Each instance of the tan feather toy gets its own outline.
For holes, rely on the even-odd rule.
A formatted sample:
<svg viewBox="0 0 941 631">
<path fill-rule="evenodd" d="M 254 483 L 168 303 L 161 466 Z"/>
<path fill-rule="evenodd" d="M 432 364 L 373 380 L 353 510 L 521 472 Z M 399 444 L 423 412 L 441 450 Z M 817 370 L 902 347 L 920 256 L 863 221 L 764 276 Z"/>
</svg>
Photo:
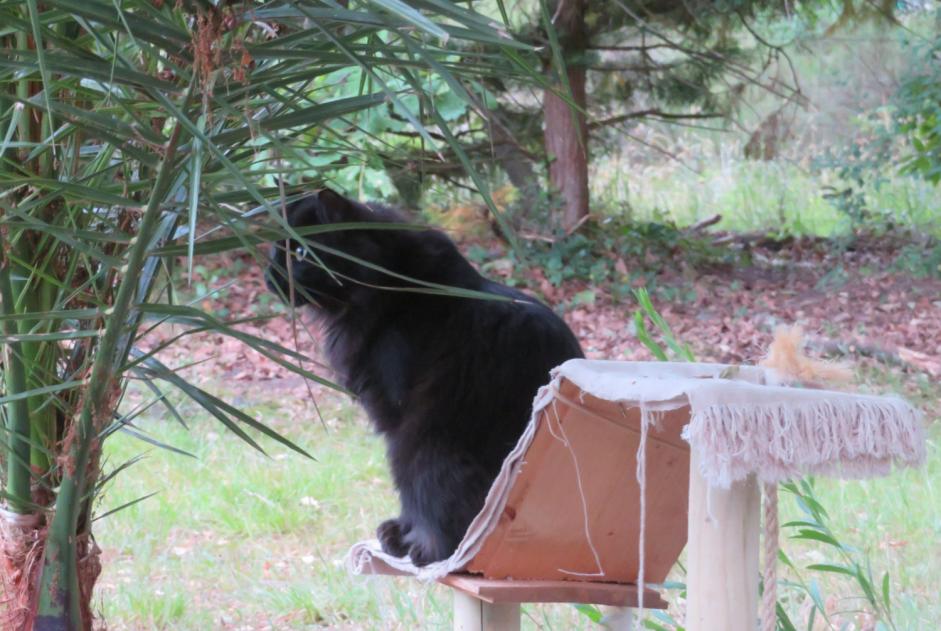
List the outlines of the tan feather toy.
<svg viewBox="0 0 941 631">
<path fill-rule="evenodd" d="M 801 386 L 820 387 L 829 383 L 847 383 L 853 380 L 853 371 L 845 364 L 827 362 L 809 357 L 803 352 L 803 343 L 804 333 L 802 327 L 796 325 L 791 327 L 781 326 L 776 329 L 772 343 L 769 347 L 767 356 L 759 365 L 775 370 L 785 377 L 797 381 Z"/>
</svg>

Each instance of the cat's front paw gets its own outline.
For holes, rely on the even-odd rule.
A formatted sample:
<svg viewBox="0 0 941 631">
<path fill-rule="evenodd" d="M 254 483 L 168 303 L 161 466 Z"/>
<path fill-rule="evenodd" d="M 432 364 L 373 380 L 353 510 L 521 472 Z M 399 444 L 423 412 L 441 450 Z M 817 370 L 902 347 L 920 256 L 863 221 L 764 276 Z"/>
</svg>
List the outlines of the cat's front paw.
<svg viewBox="0 0 941 631">
<path fill-rule="evenodd" d="M 405 557 L 409 552 L 409 546 L 402 540 L 408 531 L 399 519 L 388 519 L 380 524 L 376 531 L 376 535 L 384 552 L 396 557 Z"/>
<path fill-rule="evenodd" d="M 417 567 L 422 567 L 434 562 L 444 560 L 450 555 L 443 547 L 428 539 L 422 539 L 411 544 L 408 551 L 409 556 L 413 564 Z"/>
</svg>

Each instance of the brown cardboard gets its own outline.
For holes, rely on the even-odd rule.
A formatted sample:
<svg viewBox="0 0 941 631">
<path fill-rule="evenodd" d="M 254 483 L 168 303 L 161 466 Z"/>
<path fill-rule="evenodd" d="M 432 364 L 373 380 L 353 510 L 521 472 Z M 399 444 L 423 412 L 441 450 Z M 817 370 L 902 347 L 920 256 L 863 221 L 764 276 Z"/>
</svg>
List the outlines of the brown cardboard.
<svg viewBox="0 0 941 631">
<path fill-rule="evenodd" d="M 562 380 L 557 398 L 541 412 L 540 425 L 526 455 L 497 525 L 466 569 L 489 579 L 527 579 L 637 583 L 639 567 L 638 549 L 640 492 L 636 476 L 637 452 L 640 440 L 640 410 L 589 396 L 567 380 Z M 679 435 L 689 419 L 688 406 L 665 413 L 656 427 L 650 429 L 647 441 L 646 492 L 645 583 L 662 583 L 685 545 L 687 530 L 687 498 L 689 478 L 689 448 Z"/>
</svg>

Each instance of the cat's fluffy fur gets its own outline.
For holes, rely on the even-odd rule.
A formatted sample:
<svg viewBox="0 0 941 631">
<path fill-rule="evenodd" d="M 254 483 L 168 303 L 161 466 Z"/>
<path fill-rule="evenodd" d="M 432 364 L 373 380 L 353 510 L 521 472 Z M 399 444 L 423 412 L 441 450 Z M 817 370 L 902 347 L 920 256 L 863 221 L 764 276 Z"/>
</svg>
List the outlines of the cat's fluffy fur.
<svg viewBox="0 0 941 631">
<path fill-rule="evenodd" d="M 326 331 L 326 353 L 340 383 L 356 395 L 385 441 L 394 481 L 400 495 L 401 516 L 382 522 L 376 533 L 385 551 L 422 565 L 450 556 L 479 510 L 504 458 L 516 443 L 528 420 L 536 389 L 548 381 L 550 368 L 583 354 L 574 335 L 557 315 L 529 295 L 480 276 L 445 234 L 429 229 L 355 230 L 324 232 L 304 239 L 321 247 L 306 250 L 295 240 L 273 245 L 268 285 L 284 297 L 293 295 L 296 304 L 310 304 L 321 317 Z M 353 222 L 401 223 L 405 219 L 391 208 L 357 203 L 327 189 L 288 205 L 287 220 L 294 227 Z M 435 284 L 478 291 L 509 299 L 502 301 L 401 291 L 416 284 L 330 252 L 334 250 L 404 276 Z"/>
</svg>

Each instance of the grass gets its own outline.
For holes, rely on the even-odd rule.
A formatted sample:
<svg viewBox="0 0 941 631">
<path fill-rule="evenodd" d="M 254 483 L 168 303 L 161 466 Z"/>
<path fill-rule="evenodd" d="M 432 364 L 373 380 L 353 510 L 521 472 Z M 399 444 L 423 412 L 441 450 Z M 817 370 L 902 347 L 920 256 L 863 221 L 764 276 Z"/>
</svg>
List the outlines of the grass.
<svg viewBox="0 0 941 631">
<path fill-rule="evenodd" d="M 819 482 L 818 497 L 831 514 L 833 527 L 842 534 L 841 541 L 863 551 L 873 565 L 873 574 L 878 581 L 884 572 L 889 572 L 893 593 L 894 618 L 899 629 L 914 630 L 935 628 L 941 616 L 941 605 L 938 601 L 937 589 L 941 582 L 941 572 L 934 561 L 941 553 L 941 492 L 935 481 L 941 478 L 941 454 L 938 447 L 939 432 L 936 427 L 932 434 L 928 463 L 923 470 L 897 472 L 892 477 L 863 481 L 828 480 Z M 785 540 L 783 545 L 793 557 L 803 560 L 804 564 L 832 562 L 820 550 L 820 546 L 795 545 Z M 817 572 L 825 598 L 832 595 L 840 598 L 849 590 L 857 590 L 848 577 L 822 576 Z M 799 512 L 790 500 L 785 502 L 786 518 L 798 518 Z M 856 604 L 850 599 L 843 599 L 836 607 L 841 610 L 853 610 Z"/>
<path fill-rule="evenodd" d="M 675 163 L 638 167 L 622 156 L 612 156 L 598 163 L 593 181 L 593 189 L 605 215 L 627 215 L 639 221 L 670 220 L 683 227 L 720 213 L 722 219 L 714 228 L 738 232 L 768 232 L 804 236 L 834 237 L 847 234 L 853 226 L 848 216 L 824 196 L 824 186 L 837 183 L 788 162 L 752 162 L 717 153 L 714 160 L 693 171 Z M 878 188 L 868 187 L 865 192 L 873 213 L 884 223 L 906 226 L 941 237 L 941 218 L 937 212 L 938 187 L 915 178 L 894 176 Z M 734 138 L 730 136 L 725 143 L 735 145 Z M 631 172 L 633 177 L 623 178 L 624 172 Z"/>
<path fill-rule="evenodd" d="M 832 527 L 840 534 L 839 540 L 855 549 L 872 564 L 873 575 L 879 582 L 884 572 L 889 572 L 892 591 L 893 617 L 899 630 L 935 629 L 941 617 L 941 603 L 938 598 L 938 587 L 941 583 L 941 568 L 933 561 L 941 556 L 941 489 L 937 483 L 941 478 L 941 425 L 936 422 L 941 398 L 941 387 L 925 374 L 903 379 L 898 372 L 872 366 L 860 368 L 861 389 L 877 392 L 896 391 L 929 411 L 925 418 L 929 425 L 926 465 L 921 469 L 896 471 L 889 477 L 858 481 L 818 479 L 817 497 L 830 514 Z M 820 581 L 824 599 L 830 596 L 838 597 L 837 610 L 854 610 L 859 602 L 845 596 L 858 596 L 860 592 L 848 577 L 809 572 L 805 576 L 813 576 Z M 788 541 L 782 538 L 782 547 L 805 566 L 812 563 L 832 563 L 832 559 L 823 554 L 824 546 Z M 802 512 L 787 494 L 782 494 L 782 521 L 801 518 Z M 841 620 L 853 619 L 852 615 L 843 615 Z"/>
<path fill-rule="evenodd" d="M 388 477 L 382 445 L 354 406 L 332 394 L 318 397 L 325 423 L 321 425 L 312 407 L 296 392 L 253 384 L 250 390 L 227 395 L 307 447 L 317 460 L 312 462 L 263 440 L 270 457 L 255 452 L 196 409 L 181 403 L 189 432 L 167 416 L 142 419 L 139 426 L 159 440 L 195 454 L 195 460 L 151 447 L 126 434 L 108 441 L 105 452 L 111 467 L 146 451 L 148 456 L 119 478 L 103 500 L 99 513 L 157 490 L 157 495 L 103 519 L 95 531 L 105 554 L 96 602 L 109 629 L 441 629 L 450 627 L 450 603 L 447 589 L 399 578 L 349 576 L 341 560 L 353 542 L 372 536 L 373 527 L 396 510 L 396 499 Z M 938 427 L 933 427 L 927 469 L 901 472 L 890 478 L 863 482 L 818 481 L 818 493 L 843 541 L 868 552 L 877 578 L 887 569 L 892 577 L 893 601 L 899 630 L 928 629 L 941 615 L 935 591 L 941 582 L 941 568 L 935 562 L 941 552 L 941 493 L 934 482 L 941 474 Z M 568 605 L 526 606 L 524 629 L 588 629 L 600 627 Z M 819 581 L 824 598 L 833 597 L 836 608 L 853 608 L 854 587 L 847 578 L 808 572 Z M 784 541 L 785 550 L 802 565 L 826 562 L 820 547 Z M 903 384 L 891 372 L 864 375 L 880 388 L 901 388 Z M 798 517 L 797 507 L 783 494 L 782 521 Z M 923 400 L 938 400 L 938 389 L 925 380 L 920 386 Z M 126 404 L 131 406 L 139 394 L 131 393 Z"/>
<path fill-rule="evenodd" d="M 105 453 L 112 467 L 146 451 L 148 456 L 119 478 L 103 500 L 99 513 L 155 491 L 159 494 L 104 519 L 95 527 L 104 555 L 96 602 L 110 630 L 133 629 L 437 629 L 451 626 L 449 590 L 405 579 L 351 577 L 341 562 L 350 544 L 372 536 L 376 524 L 395 513 L 398 504 L 387 473 L 381 441 L 369 429 L 355 408 L 330 394 L 319 399 L 326 425 L 321 425 L 313 408 L 288 395 L 257 388 L 242 394 L 243 405 L 310 449 L 317 461 L 310 461 L 262 440 L 271 457 L 255 452 L 203 414 L 182 404 L 189 432 L 170 418 L 152 417 L 140 421 L 140 426 L 158 440 L 195 454 L 196 460 L 154 448 L 124 434 L 108 441 Z M 527 608 L 527 615 L 539 620 L 539 628 L 588 629 L 592 623 L 568 605 Z M 528 616 L 523 628 L 538 627 Z"/>
</svg>

